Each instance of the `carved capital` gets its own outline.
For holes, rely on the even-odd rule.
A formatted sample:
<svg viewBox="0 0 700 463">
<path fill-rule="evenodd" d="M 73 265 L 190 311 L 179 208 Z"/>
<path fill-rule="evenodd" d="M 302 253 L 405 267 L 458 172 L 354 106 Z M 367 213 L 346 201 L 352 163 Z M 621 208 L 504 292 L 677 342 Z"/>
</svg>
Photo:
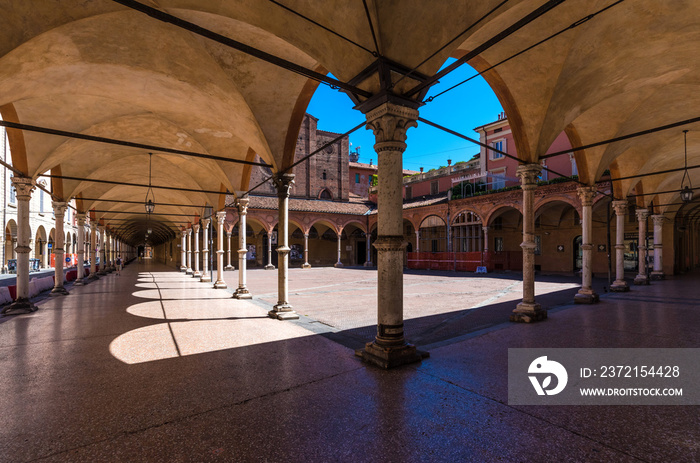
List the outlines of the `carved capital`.
<svg viewBox="0 0 700 463">
<path fill-rule="evenodd" d="M 193 227 L 192 225 L 194 232 L 195 233 L 199 233 L 200 227 L 201 226 L 197 223 L 198 224 L 193 224 Z"/>
<path fill-rule="evenodd" d="M 77 222 L 79 227 L 84 227 L 85 223 L 86 215 L 85 213 L 77 213 L 76 216 Z"/>
<path fill-rule="evenodd" d="M 55 217 L 57 221 L 62 221 L 64 217 L 65 213 L 66 210 L 68 206 L 66 202 L 63 202 L 53 201 L 52 204 Z"/>
<path fill-rule="evenodd" d="M 540 164 L 531 163 L 533 164 L 527 164 L 519 165 L 516 171 L 516 175 L 521 181 L 521 185 L 523 189 L 535 189 L 537 180 L 542 168 Z"/>
<path fill-rule="evenodd" d="M 247 210 L 249 203 L 249 198 L 247 197 L 240 197 L 236 202 L 237 208 L 240 216 L 241 215 L 245 215 L 247 214 Z"/>
<path fill-rule="evenodd" d="M 596 186 L 581 186 L 577 188 L 577 193 L 581 202 L 582 206 L 587 207 L 592 206 L 594 199 L 598 192 Z"/>
<path fill-rule="evenodd" d="M 627 212 L 628 206 L 628 205 L 627 201 L 621 200 L 616 200 L 612 202 L 612 206 L 617 216 L 625 216 Z"/>
<path fill-rule="evenodd" d="M 482 226 L 482 230 L 484 234 L 487 234 L 490 228 L 489 226 Z"/>
<path fill-rule="evenodd" d="M 291 173 L 285 173 L 283 174 L 274 176 L 273 181 L 277 189 L 278 193 L 278 197 L 283 198 L 288 198 L 290 194 L 291 187 L 294 182 L 295 175 Z"/>
<path fill-rule="evenodd" d="M 639 222 L 645 221 L 649 215 L 649 213 L 648 209 L 637 209 L 636 212 L 636 216 Z"/>
<path fill-rule="evenodd" d="M 652 215 L 651 217 L 653 221 L 654 226 L 662 226 L 665 220 L 665 216 L 661 214 L 656 214 L 658 215 Z"/>
<path fill-rule="evenodd" d="M 405 141 L 407 137 L 406 133 L 409 128 L 417 126 L 417 119 L 420 113 L 415 109 L 390 103 L 386 103 L 366 113 L 367 124 L 366 128 L 373 131 L 376 143 L 374 147 L 377 152 L 390 150 L 399 151 L 404 151 L 406 147 Z"/>
<path fill-rule="evenodd" d="M 12 177 L 11 180 L 15 188 L 17 198 L 23 200 L 29 200 L 34 189 L 36 184 L 31 178 L 23 177 Z"/>
</svg>

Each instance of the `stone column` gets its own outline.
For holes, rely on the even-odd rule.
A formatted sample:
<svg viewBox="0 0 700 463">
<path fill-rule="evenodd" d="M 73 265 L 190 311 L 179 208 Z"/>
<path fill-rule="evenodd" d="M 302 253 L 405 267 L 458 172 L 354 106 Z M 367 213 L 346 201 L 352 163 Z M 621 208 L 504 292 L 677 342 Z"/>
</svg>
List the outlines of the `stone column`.
<svg viewBox="0 0 700 463">
<path fill-rule="evenodd" d="M 366 267 L 372 267 L 373 265 L 371 258 L 371 233 L 365 233 L 366 241 L 366 259 L 364 265 Z"/>
<path fill-rule="evenodd" d="M 201 275 L 199 264 L 200 260 L 199 243 L 199 233 L 200 227 L 199 223 L 193 224 L 194 236 L 194 270 L 192 274 L 193 278 L 201 278 L 202 274 Z"/>
<path fill-rule="evenodd" d="M 278 238 L 278 302 L 271 311 L 267 312 L 269 316 L 280 320 L 297 319 L 300 318 L 293 309 L 288 300 L 288 261 L 290 249 L 288 245 L 288 204 L 291 187 L 294 182 L 294 174 L 288 173 L 284 173 L 273 177 L 278 194 L 279 201 Z M 239 234 L 244 232 L 239 225 Z"/>
<path fill-rule="evenodd" d="M 96 221 L 92 220 L 90 222 L 90 273 L 87 280 L 96 280 L 100 278 L 97 274 L 97 266 L 96 262 L 97 258 L 97 241 L 96 237 L 97 227 Z"/>
<path fill-rule="evenodd" d="M 191 264 L 192 256 L 192 227 L 186 230 L 187 237 L 187 241 L 186 268 L 186 274 L 191 276 L 193 272 Z"/>
<path fill-rule="evenodd" d="M 203 257 L 202 261 L 203 265 L 200 282 L 211 282 L 211 277 L 208 266 L 209 262 L 209 243 L 208 230 L 211 219 L 207 218 L 202 220 L 202 229 L 203 239 L 202 243 L 203 249 Z"/>
<path fill-rule="evenodd" d="M 489 227 L 487 226 L 482 226 L 483 236 L 483 246 L 482 251 L 484 252 L 488 252 L 489 250 L 489 241 L 488 237 Z"/>
<path fill-rule="evenodd" d="M 649 279 L 646 274 L 646 258 L 647 254 L 646 241 L 646 220 L 649 215 L 649 211 L 646 209 L 637 209 L 636 214 L 638 221 L 639 234 L 638 235 L 638 274 L 635 278 L 634 283 L 636 285 L 649 285 Z"/>
<path fill-rule="evenodd" d="M 374 244 L 378 252 L 377 264 L 378 270 L 378 321 L 377 334 L 374 341 L 366 344 L 364 349 L 357 352 L 364 360 L 384 368 L 389 368 L 403 364 L 419 361 L 425 356 L 416 350 L 415 346 L 407 343 L 404 337 L 403 310 L 403 275 L 404 251 L 407 244 L 403 236 L 403 175 L 402 156 L 407 146 L 405 142 L 407 129 L 417 126 L 418 111 L 412 108 L 386 103 L 373 109 L 366 114 L 367 128 L 372 130 L 376 141 L 374 148 L 378 156 L 378 238 Z"/>
<path fill-rule="evenodd" d="M 521 245 L 523 252 L 523 299 L 514 310 L 510 317 L 510 321 L 521 322 L 532 322 L 547 319 L 547 311 L 541 308 L 540 304 L 535 302 L 535 290 L 534 267 L 535 258 L 534 221 L 534 192 L 537 186 L 536 182 L 541 169 L 541 164 L 526 164 L 518 166 L 516 174 L 521 180 L 521 187 L 523 191 L 523 241 Z"/>
<path fill-rule="evenodd" d="M 341 241 L 342 237 L 342 228 L 337 234 L 337 261 L 334 265 L 335 268 L 343 267 L 341 260 L 342 245 Z"/>
<path fill-rule="evenodd" d="M 76 216 L 78 226 L 77 229 L 77 259 L 76 268 L 77 274 L 75 282 L 73 286 L 82 286 L 84 283 L 84 266 L 85 244 L 85 213 L 77 213 Z"/>
<path fill-rule="evenodd" d="M 582 303 L 589 304 L 599 302 L 599 295 L 592 289 L 592 256 L 593 252 L 592 235 L 592 207 L 593 201 L 597 193 L 597 188 L 594 186 L 581 186 L 577 190 L 582 206 L 582 285 L 574 299 L 574 303 Z"/>
<path fill-rule="evenodd" d="M 239 219 L 238 229 L 239 231 L 239 248 L 238 252 L 239 258 L 239 284 L 233 296 L 238 299 L 251 299 L 252 297 L 246 285 L 246 279 L 247 265 L 246 256 L 248 251 L 247 246 L 247 226 L 246 222 L 247 216 L 247 209 L 249 202 L 249 198 L 245 197 L 242 197 L 237 200 L 237 204 Z M 280 270 L 282 267 L 280 264 Z"/>
<path fill-rule="evenodd" d="M 181 260 L 180 271 L 182 272 L 186 272 L 187 268 L 186 261 L 186 237 L 187 235 L 185 230 L 181 230 Z"/>
<path fill-rule="evenodd" d="M 302 268 L 306 269 L 311 268 L 311 266 L 308 261 L 309 250 L 308 247 L 309 233 L 304 233 L 304 257 L 305 261 L 303 265 L 302 264 Z"/>
<path fill-rule="evenodd" d="M 420 252 L 420 229 L 418 229 L 415 231 L 416 239 L 416 248 L 415 252 Z"/>
<path fill-rule="evenodd" d="M 226 232 L 227 239 L 228 239 L 227 260 L 228 264 L 225 268 L 225 270 L 231 270 L 235 267 L 232 266 L 231 256 L 231 252 L 232 240 L 231 241 L 232 233 L 230 232 Z"/>
<path fill-rule="evenodd" d="M 10 315 L 35 312 L 38 308 L 29 301 L 29 254 L 31 250 L 30 243 L 31 239 L 30 230 L 29 204 L 32 192 L 35 187 L 34 181 L 30 178 L 14 176 L 11 179 L 16 191 L 17 207 L 17 249 L 16 298 L 14 302 L 2 310 L 2 314 Z"/>
<path fill-rule="evenodd" d="M 225 210 L 216 213 L 217 223 L 218 228 L 217 235 L 217 278 L 213 288 L 223 289 L 227 288 L 227 284 L 225 282 L 223 277 L 224 249 L 224 226 L 227 214 Z M 228 233 L 229 239 L 229 247 L 230 245 L 230 233 Z M 229 265 L 230 263 L 230 248 L 229 250 Z"/>
<path fill-rule="evenodd" d="M 268 255 L 268 264 L 264 267 L 266 271 L 267 270 L 273 270 L 276 268 L 275 267 L 272 263 L 272 231 L 268 231 L 267 236 L 268 234 L 268 247 L 267 251 Z M 279 232 L 278 230 L 278 234 L 279 236 Z M 279 231 L 279 226 L 278 229 Z"/>
<path fill-rule="evenodd" d="M 654 228 L 654 259 L 653 270 L 651 274 L 651 280 L 661 280 L 665 278 L 663 270 L 663 264 L 662 255 L 663 247 L 662 238 L 663 224 L 665 219 L 663 214 L 651 215 Z"/>
<path fill-rule="evenodd" d="M 98 267 L 98 275 L 106 275 L 106 240 L 105 238 L 106 230 L 104 226 L 99 226 L 100 236 L 100 264 Z"/>
<path fill-rule="evenodd" d="M 64 223 L 64 216 L 68 203 L 55 201 L 52 203 L 55 217 L 55 233 L 56 239 L 54 244 L 55 262 L 55 285 L 51 292 L 51 296 L 68 295 L 68 291 L 64 287 L 64 274 L 63 270 L 64 262 L 64 246 L 65 236 L 63 227 Z"/>
<path fill-rule="evenodd" d="M 624 292 L 629 291 L 629 287 L 624 278 L 624 252 L 625 248 L 624 241 L 624 222 L 627 212 L 627 201 L 621 200 L 614 200 L 612 205 L 616 215 L 616 242 L 615 246 L 616 252 L 616 278 L 610 287 L 611 292 Z"/>
</svg>

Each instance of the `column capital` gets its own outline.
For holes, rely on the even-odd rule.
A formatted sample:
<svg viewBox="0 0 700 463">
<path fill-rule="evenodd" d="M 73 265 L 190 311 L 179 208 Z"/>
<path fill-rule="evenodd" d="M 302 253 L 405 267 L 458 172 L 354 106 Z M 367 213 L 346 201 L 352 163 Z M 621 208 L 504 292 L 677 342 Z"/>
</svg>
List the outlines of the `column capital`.
<svg viewBox="0 0 700 463">
<path fill-rule="evenodd" d="M 232 236 L 232 232 L 228 231 L 227 230 L 226 235 L 229 238 L 233 237 Z"/>
<path fill-rule="evenodd" d="M 532 189 L 536 188 L 536 184 L 537 180 L 542 168 L 541 164 L 534 163 L 529 164 L 523 164 L 518 166 L 516 171 L 516 175 L 521 181 L 521 188 L 525 190 Z"/>
<path fill-rule="evenodd" d="M 93 231 L 97 229 L 97 222 L 93 220 L 91 220 L 90 223 L 90 227 L 91 231 Z"/>
<path fill-rule="evenodd" d="M 29 199 L 36 185 L 35 181 L 33 179 L 26 177 L 19 177 L 13 176 L 11 179 L 12 183 L 15 187 L 16 193 L 18 199 Z"/>
<path fill-rule="evenodd" d="M 203 228 L 207 228 L 209 225 L 211 221 L 211 219 L 209 218 L 204 218 L 206 219 L 202 219 L 202 226 Z"/>
<path fill-rule="evenodd" d="M 236 200 L 236 205 L 240 216 L 241 215 L 245 215 L 247 214 L 247 210 L 249 203 L 249 198 L 247 197 L 241 197 Z"/>
<path fill-rule="evenodd" d="M 406 147 L 407 130 L 412 127 L 416 127 L 419 114 L 418 110 L 404 106 L 397 105 L 392 103 L 385 103 L 366 113 L 367 124 L 366 128 L 372 130 L 375 137 L 376 142 L 374 146 L 377 152 L 384 151 L 405 151 Z"/>
<path fill-rule="evenodd" d="M 185 232 L 188 237 L 191 236 L 193 230 L 191 229 L 193 228 L 188 228 Z"/>
<path fill-rule="evenodd" d="M 192 227 L 195 233 L 198 233 L 200 229 L 200 226 L 197 222 L 195 225 L 194 223 Z"/>
<path fill-rule="evenodd" d="M 488 226 L 482 226 L 482 230 L 485 234 L 486 233 L 489 231 L 490 227 Z"/>
<path fill-rule="evenodd" d="M 220 224 L 226 223 L 225 222 L 227 216 L 227 213 L 224 209 L 223 211 L 220 211 L 216 212 L 216 215 L 217 221 Z M 232 234 L 229 232 L 226 234 L 230 236 Z"/>
<path fill-rule="evenodd" d="M 596 186 L 579 186 L 577 189 L 577 193 L 581 202 L 582 206 L 587 207 L 592 206 L 593 201 L 595 197 L 598 193 Z"/>
<path fill-rule="evenodd" d="M 309 233 L 304 233 L 304 238 L 307 239 L 309 238 Z"/>
<path fill-rule="evenodd" d="M 66 210 L 68 206 L 67 202 L 55 201 L 53 201 L 52 204 L 53 209 L 56 219 L 60 218 L 63 219 Z"/>
<path fill-rule="evenodd" d="M 655 226 L 662 226 L 665 220 L 665 216 L 662 214 L 653 214 L 655 215 L 651 215 L 651 219 L 652 219 Z"/>
<path fill-rule="evenodd" d="M 635 211 L 638 221 L 644 221 L 649 215 L 649 210 L 647 209 L 638 209 Z"/>
<path fill-rule="evenodd" d="M 615 200 L 613 201 L 612 202 L 612 206 L 617 216 L 622 216 L 626 215 L 628 207 L 628 202 L 625 200 Z"/>
<path fill-rule="evenodd" d="M 291 173 L 284 173 L 273 176 L 273 181 L 277 189 L 278 193 L 278 197 L 283 198 L 288 198 L 290 194 L 291 187 L 294 182 L 295 174 Z"/>
<path fill-rule="evenodd" d="M 79 227 L 84 227 L 85 223 L 86 215 L 85 213 L 78 212 L 76 215 L 76 219 Z"/>
</svg>

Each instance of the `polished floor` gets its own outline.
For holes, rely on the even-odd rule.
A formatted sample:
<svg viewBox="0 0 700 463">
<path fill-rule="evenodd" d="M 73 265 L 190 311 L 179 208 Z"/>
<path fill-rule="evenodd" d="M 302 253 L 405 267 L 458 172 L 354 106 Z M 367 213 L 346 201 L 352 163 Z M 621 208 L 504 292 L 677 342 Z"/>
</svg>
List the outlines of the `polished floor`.
<svg viewBox="0 0 700 463">
<path fill-rule="evenodd" d="M 343 332 L 304 316 L 299 322 L 281 322 L 265 318 L 270 305 L 263 293 L 251 301 L 233 300 L 229 291 L 215 290 L 167 267 L 149 263 L 131 263 L 119 277 L 112 273 L 87 286 L 71 289 L 71 296 L 41 300 L 37 313 L 0 319 L 0 462 L 51 461 L 160 461 L 164 462 L 235 461 L 397 461 L 517 461 L 700 461 L 700 407 L 516 407 L 507 405 L 507 348 L 517 347 L 697 347 L 700 343 L 698 275 L 681 277 L 634 289 L 629 293 L 605 295 L 596 306 L 565 306 L 552 310 L 548 321 L 534 325 L 500 324 L 425 344 L 432 356 L 424 363 L 386 372 L 362 364 L 345 345 L 332 340 Z M 267 293 L 274 292 L 275 272 L 267 272 L 269 280 Z M 327 292 L 316 296 L 332 302 Z M 353 303 L 351 296 L 342 296 L 348 305 Z"/>
</svg>

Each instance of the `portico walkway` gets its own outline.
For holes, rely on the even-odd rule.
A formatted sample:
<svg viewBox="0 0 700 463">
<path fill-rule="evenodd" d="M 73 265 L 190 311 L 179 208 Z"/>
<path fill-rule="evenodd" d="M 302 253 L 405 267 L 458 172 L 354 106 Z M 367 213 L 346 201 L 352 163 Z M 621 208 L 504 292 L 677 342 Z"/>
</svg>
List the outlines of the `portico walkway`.
<svg viewBox="0 0 700 463">
<path fill-rule="evenodd" d="M 557 309 L 546 322 L 532 325 L 505 324 L 429 346 L 430 360 L 388 372 L 361 364 L 350 349 L 307 330 L 308 320 L 281 322 L 267 317 L 268 304 L 260 300 L 234 300 L 228 291 L 211 289 L 189 277 L 158 264 L 133 262 L 119 277 L 112 273 L 84 287 L 71 289 L 71 296 L 42 300 L 36 313 L 0 319 L 0 461 L 614 461 L 697 461 L 700 457 L 699 407 L 515 407 L 507 405 L 507 347 L 697 347 L 700 341 L 700 299 L 696 296 L 697 276 L 682 277 L 634 288 L 633 292 L 604 295 L 599 305 Z"/>
</svg>

